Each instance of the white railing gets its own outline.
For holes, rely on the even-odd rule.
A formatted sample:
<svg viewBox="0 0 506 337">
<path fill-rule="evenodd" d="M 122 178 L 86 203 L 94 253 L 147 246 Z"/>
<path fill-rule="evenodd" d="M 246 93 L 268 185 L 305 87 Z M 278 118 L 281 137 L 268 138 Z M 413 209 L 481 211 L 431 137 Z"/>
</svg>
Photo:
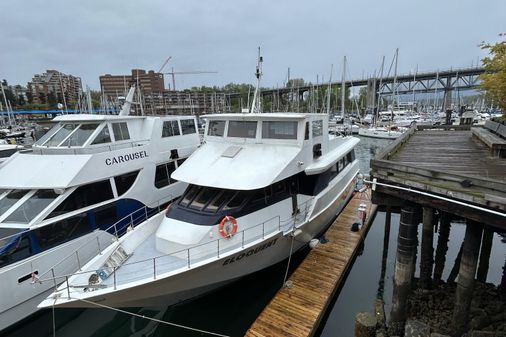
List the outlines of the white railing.
<svg viewBox="0 0 506 337">
<path fill-rule="evenodd" d="M 22 152 L 31 152 L 35 154 L 92 154 L 106 152 L 110 152 L 122 149 L 133 148 L 149 144 L 150 140 L 146 139 L 144 140 L 138 140 L 127 142 L 113 143 L 106 145 L 99 146 L 93 145 L 85 147 L 66 147 L 62 146 L 58 147 L 32 146 L 31 150 L 27 150 Z"/>
<path fill-rule="evenodd" d="M 93 238 L 85 242 L 72 252 L 65 258 L 59 261 L 49 269 L 38 277 L 41 278 L 50 273 L 54 279 L 57 274 L 56 270 L 61 266 L 70 265 L 78 266 L 79 271 L 82 267 L 81 263 L 84 259 L 80 258 L 79 252 L 84 251 L 89 251 L 88 246 L 96 244 L 97 254 L 101 254 L 109 245 L 102 247 L 100 238 L 113 235 L 117 241 L 126 232 L 128 227 L 134 227 L 150 218 L 150 217 L 160 213 L 163 209 L 162 205 L 169 203 L 174 199 L 172 195 L 170 195 L 153 203 L 139 208 L 117 221 L 112 225 L 104 230 L 96 230 Z"/>
<path fill-rule="evenodd" d="M 123 284 L 137 280 L 151 278 L 155 280 L 160 274 L 179 269 L 191 269 L 196 263 L 213 258 L 218 259 L 225 254 L 239 248 L 243 249 L 249 244 L 255 244 L 269 236 L 273 236 L 278 233 L 292 230 L 307 220 L 314 197 L 298 205 L 298 211 L 291 217 L 285 220 L 281 220 L 279 215 L 237 233 L 231 238 L 220 238 L 171 253 L 129 263 L 125 263 L 112 267 L 103 266 L 95 270 L 77 272 L 73 274 L 57 276 L 53 268 L 44 274 L 51 273 L 51 277 L 44 279 L 40 278 L 39 282 L 54 281 L 55 293 L 58 285 L 62 283 L 67 285 L 62 290 L 66 290 L 70 300 L 70 288 L 80 288 L 95 289 L 111 287 L 116 290 L 118 284 Z M 107 275 L 100 284 L 94 284 L 90 282 L 80 285 L 69 284 L 69 277 L 81 275 L 87 280 L 94 274 Z"/>
</svg>

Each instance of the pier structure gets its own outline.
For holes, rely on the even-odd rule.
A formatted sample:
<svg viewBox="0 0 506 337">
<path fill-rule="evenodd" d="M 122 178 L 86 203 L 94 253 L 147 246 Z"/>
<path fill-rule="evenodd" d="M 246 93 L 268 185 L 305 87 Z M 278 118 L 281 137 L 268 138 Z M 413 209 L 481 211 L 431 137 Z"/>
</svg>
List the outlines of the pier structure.
<svg viewBox="0 0 506 337">
<path fill-rule="evenodd" d="M 410 291 L 412 264 L 416 259 L 416 249 L 410 249 L 411 242 L 416 239 L 416 230 L 406 228 L 411 223 L 415 229 L 423 222 L 419 287 L 429 289 L 432 284 L 441 282 L 452 219 L 458 218 L 466 222 L 465 238 L 447 282 L 457 282 L 452 322 L 448 322 L 454 336 L 461 336 L 467 329 L 470 307 L 476 278 L 480 281 L 486 281 L 492 241 L 492 230 L 506 231 L 506 159 L 503 152 L 490 149 L 495 145 L 506 146 L 506 130 L 491 122 L 482 128 L 445 126 L 437 127 L 413 127 L 371 160 L 372 199 L 374 204 L 401 209 L 401 223 L 398 234 L 398 242 L 394 280 L 393 304 L 389 326 L 395 333 L 402 334 L 405 318 L 406 292 Z M 432 249 L 435 229 L 437 224 L 439 232 L 435 255 Z M 418 214 L 422 215 L 417 218 L 409 214 Z M 488 139 L 494 138 L 493 145 Z M 439 216 L 436 222 L 436 211 Z"/>
<path fill-rule="evenodd" d="M 264 309 L 246 333 L 250 337 L 275 336 L 283 336 L 302 337 L 314 335 L 333 297 L 354 261 L 377 210 L 377 206 L 372 204 L 370 198 L 370 189 L 363 193 L 357 192 L 327 231 L 324 236 L 327 242 L 318 244 L 308 255 L 288 279 L 286 286 L 281 289 Z M 364 223 L 359 231 L 352 231 L 351 227 L 357 220 L 357 210 L 361 204 L 366 204 L 366 217 Z M 376 324 L 376 319 L 372 316 L 373 328 Z"/>
<path fill-rule="evenodd" d="M 481 81 L 479 77 L 485 70 L 481 67 L 470 67 L 472 68 L 452 69 L 415 73 L 402 74 L 395 77 L 390 75 L 381 79 L 375 75 L 374 77 L 346 80 L 344 84 L 346 88 L 357 87 L 366 87 L 367 91 L 367 109 L 371 110 L 376 108 L 379 102 L 378 98 L 379 94 L 383 97 L 388 96 L 408 94 L 431 93 L 443 93 L 443 108 L 449 108 L 452 100 L 451 97 L 453 91 L 460 91 L 476 89 Z M 262 90 L 261 94 L 263 98 L 270 97 L 276 107 L 280 101 L 285 103 L 289 101 L 302 101 L 308 94 L 310 90 L 341 87 L 343 83 L 335 81 L 330 83 L 321 81 L 321 83 L 311 84 L 295 87 L 294 86 L 272 89 Z M 243 95 L 239 93 L 235 93 L 228 96 L 229 101 L 236 100 L 241 101 Z"/>
</svg>

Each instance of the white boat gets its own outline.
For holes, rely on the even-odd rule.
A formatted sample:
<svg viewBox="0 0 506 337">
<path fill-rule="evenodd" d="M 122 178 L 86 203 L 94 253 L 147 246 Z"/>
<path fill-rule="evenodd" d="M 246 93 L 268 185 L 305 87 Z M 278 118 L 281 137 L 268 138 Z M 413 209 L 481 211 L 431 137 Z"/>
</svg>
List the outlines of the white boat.
<svg viewBox="0 0 506 337">
<path fill-rule="evenodd" d="M 38 279 L 46 276 L 49 269 L 54 276 L 72 273 L 97 254 L 96 244 L 106 248 L 115 237 L 121 236 L 129 225 L 136 225 L 147 217 L 158 213 L 158 206 L 166 204 L 182 194 L 187 184 L 170 179 L 170 175 L 200 144 L 194 117 L 173 116 L 153 117 L 128 115 L 133 94 L 132 88 L 120 115 L 65 115 L 54 118 L 57 124 L 29 150 L 16 153 L 3 163 L 0 169 L 0 300 L 0 331 L 36 311 L 37 304 L 53 290 L 51 284 L 33 285 Z M 73 253 L 73 259 L 63 260 Z M 95 245 L 89 244 L 92 239 Z"/>
<path fill-rule="evenodd" d="M 359 167 L 353 150 L 360 139 L 349 136 L 333 136 L 328 134 L 328 118 L 326 114 L 277 113 L 208 115 L 204 143 L 184 164 L 173 173 L 173 178 L 190 184 L 185 193 L 164 212 L 139 225 L 108 247 L 72 276 L 56 279 L 64 281 L 39 307 L 94 307 L 94 302 L 115 307 L 133 307 L 164 304 L 169 305 L 185 300 L 282 261 L 322 233 L 351 197 Z M 42 283 L 53 284 L 53 279 L 49 278 Z"/>
<path fill-rule="evenodd" d="M 374 138 L 389 139 L 396 139 L 402 135 L 407 129 L 403 128 L 399 128 L 395 127 L 396 128 L 386 127 L 371 127 L 367 128 L 360 128 L 358 134 L 361 136 Z"/>
<path fill-rule="evenodd" d="M 9 144 L 6 142 L 1 142 L 1 139 L 0 142 L 0 167 L 3 162 L 4 162 L 11 156 L 15 153 L 23 149 L 24 149 L 24 147 L 20 145 L 13 144 Z"/>
</svg>

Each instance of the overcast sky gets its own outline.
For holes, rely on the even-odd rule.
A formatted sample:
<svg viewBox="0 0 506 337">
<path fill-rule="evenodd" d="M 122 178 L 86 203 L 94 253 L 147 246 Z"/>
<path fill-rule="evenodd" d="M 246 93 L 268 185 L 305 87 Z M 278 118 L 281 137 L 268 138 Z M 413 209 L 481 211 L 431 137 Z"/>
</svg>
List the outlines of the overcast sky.
<svg viewBox="0 0 506 337">
<path fill-rule="evenodd" d="M 0 79 L 7 79 L 10 84 L 26 84 L 35 75 L 51 69 L 81 77 L 84 83 L 95 89 L 99 89 L 99 76 L 103 74 L 128 74 L 132 68 L 138 68 L 158 70 L 168 56 L 173 56 L 164 71 L 216 71 L 216 74 L 187 75 L 176 76 L 177 90 L 197 85 L 223 85 L 229 83 L 254 83 L 257 47 L 261 46 L 264 59 L 263 86 L 281 86 L 286 79 L 288 66 L 291 68 L 291 77 L 316 82 L 316 75 L 328 79 L 331 64 L 335 64 L 333 78 L 341 78 L 343 55 L 348 57 L 350 77 L 357 78 L 371 74 L 378 68 L 383 54 L 390 61 L 397 47 L 399 50 L 399 73 L 407 73 L 417 68 L 421 71 L 476 65 L 478 58 L 485 56 L 478 46 L 481 41 L 497 41 L 499 33 L 506 32 L 506 0 L 356 0 L 352 1 L 246 0 L 153 0 L 135 1 L 103 0 L 1 0 L 0 5 L 0 22 L 2 26 L 0 37 Z M 171 83 L 166 75 L 166 87 Z"/>
</svg>

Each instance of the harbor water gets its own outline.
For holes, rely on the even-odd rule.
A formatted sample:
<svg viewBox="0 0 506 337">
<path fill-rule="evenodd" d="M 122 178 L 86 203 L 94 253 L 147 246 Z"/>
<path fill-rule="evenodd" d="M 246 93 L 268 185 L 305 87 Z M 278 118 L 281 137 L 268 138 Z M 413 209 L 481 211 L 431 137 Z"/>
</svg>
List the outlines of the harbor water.
<svg viewBox="0 0 506 337">
<path fill-rule="evenodd" d="M 130 308 L 125 310 L 136 315 L 101 308 L 93 309 L 58 309 L 41 311 L 0 334 L 10 337 L 39 336 L 105 337 L 140 336 L 208 336 L 207 331 L 229 336 L 242 336 L 255 319 L 281 286 L 287 265 L 287 260 L 276 265 L 241 279 L 204 296 L 171 307 L 155 308 Z M 384 241 L 385 213 L 379 210 L 374 220 L 364 243 L 362 252 L 355 260 L 341 288 L 337 293 L 318 332 L 319 336 L 353 336 L 355 315 L 362 311 L 372 312 L 376 298 L 381 297 L 385 300 L 385 313 L 389 313 L 392 299 L 393 277 L 396 250 L 397 232 L 400 218 L 399 214 L 392 213 L 391 226 L 388 239 Z M 495 232 L 494 234 L 487 282 L 498 285 L 501 279 L 506 249 L 505 239 Z M 369 173 L 369 160 L 380 150 L 392 141 L 387 140 L 363 138 L 355 151 L 361 163 L 361 172 Z M 447 277 L 453 265 L 464 236 L 465 228 L 464 224 L 452 223 L 443 279 Z M 295 268 L 308 252 L 306 250 L 296 254 L 295 258 L 291 260 L 290 269 Z M 387 247 L 386 260 L 381 259 Z M 193 331 L 176 325 L 191 327 Z M 437 233 L 433 243 L 437 244 Z M 419 239 L 421 234 L 421 226 L 419 226 Z M 382 279 L 382 265 L 385 272 Z M 139 316 L 154 318 L 150 320 Z"/>
</svg>

